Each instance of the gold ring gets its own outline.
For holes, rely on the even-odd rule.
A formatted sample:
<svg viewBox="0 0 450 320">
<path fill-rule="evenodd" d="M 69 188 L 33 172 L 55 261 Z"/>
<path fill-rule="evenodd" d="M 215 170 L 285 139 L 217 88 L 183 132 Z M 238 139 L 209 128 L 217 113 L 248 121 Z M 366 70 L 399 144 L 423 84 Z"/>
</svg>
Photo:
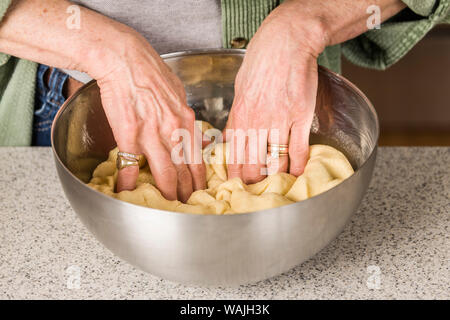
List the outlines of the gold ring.
<svg viewBox="0 0 450 320">
<path fill-rule="evenodd" d="M 286 153 L 272 152 L 269 153 L 270 157 L 270 158 L 274 159 L 278 159 L 278 158 L 287 156 L 290 154 Z"/>
<path fill-rule="evenodd" d="M 270 155 L 270 157 L 276 159 L 280 157 L 288 156 L 290 154 L 287 152 L 281 152 L 273 150 L 272 150 L 268 152 Z"/>
<path fill-rule="evenodd" d="M 120 170 L 127 167 L 134 166 L 139 166 L 139 155 L 123 152 L 118 152 L 117 156 L 116 165 L 117 169 Z"/>
<path fill-rule="evenodd" d="M 287 144 L 274 144 L 268 143 L 268 146 L 271 147 L 271 146 L 278 147 L 286 147 L 286 148 L 290 146 Z"/>
<path fill-rule="evenodd" d="M 288 151 L 288 147 L 277 147 L 269 146 L 268 149 L 269 151 L 273 150 L 274 151 L 286 152 Z"/>
<path fill-rule="evenodd" d="M 290 155 L 289 154 L 289 149 L 287 144 L 270 144 L 269 142 L 268 147 L 268 152 L 272 158 L 277 158 Z"/>
</svg>

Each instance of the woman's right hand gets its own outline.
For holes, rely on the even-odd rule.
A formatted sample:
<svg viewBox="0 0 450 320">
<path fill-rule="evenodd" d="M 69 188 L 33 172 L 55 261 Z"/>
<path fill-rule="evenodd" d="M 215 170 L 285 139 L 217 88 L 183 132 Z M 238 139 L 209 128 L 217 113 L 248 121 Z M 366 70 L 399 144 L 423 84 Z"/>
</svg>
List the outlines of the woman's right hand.
<svg viewBox="0 0 450 320">
<path fill-rule="evenodd" d="M 192 192 L 206 187 L 205 167 L 201 157 L 201 140 L 195 138 L 199 133 L 194 131 L 199 130 L 195 125 L 195 115 L 192 109 L 187 106 L 184 88 L 180 80 L 163 61 L 147 41 L 136 32 L 125 32 L 123 40 L 117 40 L 119 49 L 113 52 L 102 52 L 97 62 L 88 71 L 92 77 L 96 79 L 100 89 L 102 103 L 119 149 L 123 152 L 145 155 L 158 188 L 164 197 L 170 200 L 177 199 L 184 202 L 188 199 Z M 139 171 L 138 166 L 131 166 L 120 170 L 118 174 L 117 191 L 134 190 Z M 182 150 L 185 161 L 181 163 L 172 161 L 172 149 L 181 141 L 172 141 L 172 135 L 176 129 L 182 129 L 190 135 L 189 141 L 184 141 Z"/>
</svg>

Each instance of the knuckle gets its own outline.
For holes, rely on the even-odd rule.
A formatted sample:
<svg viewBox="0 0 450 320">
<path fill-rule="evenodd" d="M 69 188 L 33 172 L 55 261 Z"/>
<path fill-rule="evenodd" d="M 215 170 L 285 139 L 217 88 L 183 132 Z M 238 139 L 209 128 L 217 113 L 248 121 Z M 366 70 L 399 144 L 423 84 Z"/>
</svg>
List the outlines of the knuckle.
<svg viewBox="0 0 450 320">
<path fill-rule="evenodd" d="M 177 129 L 181 127 L 181 121 L 178 117 L 174 117 L 171 121 L 171 125 L 172 129 Z"/>
<path fill-rule="evenodd" d="M 264 177 L 257 172 L 247 173 L 246 171 L 243 178 L 245 183 L 256 183 L 262 180 Z"/>
<path fill-rule="evenodd" d="M 166 123 L 162 123 L 160 126 L 160 128 L 162 135 L 162 136 L 166 136 L 170 138 L 174 131 L 180 128 L 181 128 L 181 121 L 178 117 L 174 116 L 173 115 Z"/>
<path fill-rule="evenodd" d="M 307 160 L 307 158 L 305 157 L 299 157 L 298 154 L 294 157 L 290 157 L 289 172 L 297 176 L 301 175 L 303 173 Z"/>
<path fill-rule="evenodd" d="M 289 149 L 289 157 L 292 163 L 293 162 L 299 162 L 303 161 L 307 159 L 308 155 L 309 148 L 306 148 L 301 147 L 297 148 Z M 295 163 L 294 166 L 296 166 Z"/>
<path fill-rule="evenodd" d="M 244 175 L 252 176 L 259 175 L 260 169 L 264 165 L 256 164 L 247 164 L 249 165 L 245 165 L 243 168 Z"/>
<path fill-rule="evenodd" d="M 127 121 L 120 122 L 118 127 L 124 132 L 133 132 L 137 131 L 136 126 L 137 126 L 136 121 L 135 121 L 125 120 Z"/>
<path fill-rule="evenodd" d="M 204 164 L 199 164 L 201 165 L 191 165 L 190 168 L 192 175 L 197 178 L 201 178 L 206 175 L 206 168 Z"/>
<path fill-rule="evenodd" d="M 119 147 L 122 145 L 127 146 L 125 145 L 135 144 L 138 134 L 136 127 L 132 127 L 126 126 L 122 127 L 122 126 L 118 128 L 113 128 L 114 137 Z"/>
<path fill-rule="evenodd" d="M 126 38 L 122 41 L 126 42 L 123 44 L 127 46 L 127 47 L 135 49 L 141 47 L 142 45 L 142 40 L 141 40 L 137 37 L 124 37 Z"/>
<path fill-rule="evenodd" d="M 197 173 L 202 175 L 206 173 L 206 167 L 204 163 L 203 164 L 203 160 L 202 163 L 197 165 L 194 165 L 195 168 Z"/>
<path fill-rule="evenodd" d="M 305 168 L 298 166 L 294 166 L 296 167 L 291 167 L 290 169 L 290 173 L 296 176 L 300 176 L 303 173 L 304 169 Z"/>
<path fill-rule="evenodd" d="M 145 139 L 144 137 L 148 137 L 148 135 L 154 134 L 158 127 L 153 121 L 149 121 L 140 126 L 135 127 L 138 128 L 140 128 L 139 133 L 139 137 L 141 137 Z"/>
<path fill-rule="evenodd" d="M 170 164 L 171 165 L 166 165 L 162 167 L 159 171 L 159 175 L 165 180 L 172 182 L 176 181 L 177 179 L 177 172 L 175 168 Z"/>
<path fill-rule="evenodd" d="M 243 167 L 243 171 L 245 176 L 253 176 L 258 175 L 259 170 L 261 166 L 256 164 L 252 165 L 248 164 Z"/>
<path fill-rule="evenodd" d="M 139 144 L 136 138 L 137 137 L 128 137 L 120 136 L 120 138 L 116 139 L 118 149 L 123 152 L 127 152 L 135 154 L 141 154 L 140 150 L 142 149 Z"/>
<path fill-rule="evenodd" d="M 185 112 L 185 116 L 188 121 L 191 122 L 195 121 L 195 114 L 194 110 L 188 107 L 187 107 Z"/>
<path fill-rule="evenodd" d="M 178 181 L 184 184 L 189 183 L 187 182 L 192 181 L 191 173 L 190 172 L 186 167 L 183 167 L 178 170 Z"/>
<path fill-rule="evenodd" d="M 228 169 L 228 174 L 231 175 L 240 175 L 241 172 L 241 168 L 238 166 L 229 166 Z"/>
<path fill-rule="evenodd" d="M 129 180 L 132 179 L 137 179 L 139 171 L 139 167 L 137 166 L 129 166 L 131 167 L 126 167 L 118 171 L 118 176 L 119 174 L 120 178 Z"/>
<path fill-rule="evenodd" d="M 292 155 L 297 155 L 300 153 L 302 154 L 307 152 L 309 148 L 308 144 L 306 144 L 302 142 L 298 142 L 292 141 L 289 145 L 289 154 Z"/>
</svg>

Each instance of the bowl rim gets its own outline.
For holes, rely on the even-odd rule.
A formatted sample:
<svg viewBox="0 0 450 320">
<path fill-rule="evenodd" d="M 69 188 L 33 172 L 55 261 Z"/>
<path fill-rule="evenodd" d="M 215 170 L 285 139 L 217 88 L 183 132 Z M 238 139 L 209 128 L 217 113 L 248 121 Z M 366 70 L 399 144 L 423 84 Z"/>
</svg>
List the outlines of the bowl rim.
<svg viewBox="0 0 450 320">
<path fill-rule="evenodd" d="M 74 94 L 67 99 L 60 108 L 55 116 L 51 129 L 51 146 L 54 158 L 60 165 L 65 172 L 75 180 L 82 188 L 86 188 L 99 196 L 117 203 L 117 204 L 139 209 L 130 211 L 139 215 L 145 212 L 140 210 L 149 211 L 144 214 L 153 213 L 189 217 L 197 219 L 208 217 L 221 217 L 225 219 L 233 217 L 245 217 L 249 215 L 264 215 L 281 208 L 286 208 L 307 203 L 325 196 L 330 192 L 338 188 L 342 188 L 355 178 L 356 174 L 364 168 L 377 151 L 378 143 L 380 132 L 379 119 L 376 111 L 373 105 L 363 92 L 353 83 L 341 75 L 325 67 L 318 65 L 318 72 L 328 73 L 349 87 L 357 94 L 361 97 L 368 107 L 374 118 L 376 126 L 375 128 L 376 132 L 375 144 L 368 156 L 360 166 L 355 170 L 353 174 L 335 186 L 317 195 L 311 197 L 307 199 L 278 207 L 256 211 L 242 213 L 228 214 L 202 214 L 187 212 L 180 212 L 158 209 L 135 204 L 121 200 L 105 194 L 89 186 L 77 177 L 65 166 L 55 148 L 54 137 L 55 125 L 69 103 L 79 96 L 85 89 L 97 84 L 97 80 L 91 80 L 78 89 Z M 230 54 L 243 55 L 247 51 L 244 49 L 226 49 L 215 48 L 211 49 L 196 49 L 163 54 L 159 56 L 164 59 L 193 55 L 214 54 Z"/>
</svg>

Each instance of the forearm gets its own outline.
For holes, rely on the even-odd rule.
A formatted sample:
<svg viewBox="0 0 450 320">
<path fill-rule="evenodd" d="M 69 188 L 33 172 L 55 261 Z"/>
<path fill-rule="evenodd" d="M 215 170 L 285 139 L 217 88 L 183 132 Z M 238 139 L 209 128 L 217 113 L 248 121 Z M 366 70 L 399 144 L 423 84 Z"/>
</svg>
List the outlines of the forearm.
<svg viewBox="0 0 450 320">
<path fill-rule="evenodd" d="M 52 0 L 48 1 L 34 0 L 15 0 L 0 25 L 0 51 L 22 58 L 61 68 L 74 69 L 90 73 L 95 73 L 95 62 L 108 60 L 114 51 L 120 50 L 118 41 L 127 37 L 133 30 L 108 18 L 85 8 L 80 7 L 80 28 L 70 28 L 67 22 L 70 15 L 66 10 L 72 3 L 64 0 Z"/>
<path fill-rule="evenodd" d="M 287 0 L 278 8 L 279 12 L 274 12 L 274 16 L 283 16 L 284 20 L 288 21 L 290 29 L 301 36 L 304 34 L 312 34 L 315 39 L 310 39 L 312 46 L 319 48 L 316 50 L 322 50 L 327 46 L 337 44 L 353 38 L 365 32 L 369 29 L 368 19 L 372 13 L 367 12 L 369 7 L 375 5 L 380 9 L 380 21 L 383 22 L 396 14 L 407 6 L 400 0 L 329 0 L 325 1 L 309 0 Z M 272 17 L 269 16 L 269 22 Z"/>
<path fill-rule="evenodd" d="M 405 8 L 406 6 L 402 1 L 398 0 L 343 0 L 338 4 L 340 7 L 336 15 L 330 14 L 326 15 L 326 25 L 328 36 L 329 45 L 337 44 L 353 38 L 367 31 L 373 22 L 374 21 L 369 21 L 369 16 L 376 13 L 372 12 L 368 13 L 367 11 L 369 7 L 374 5 L 378 7 L 380 11 L 380 21 L 383 22 L 395 15 Z M 327 1 L 329 8 L 324 11 L 331 12 L 333 5 L 330 4 L 337 1 Z"/>
</svg>

